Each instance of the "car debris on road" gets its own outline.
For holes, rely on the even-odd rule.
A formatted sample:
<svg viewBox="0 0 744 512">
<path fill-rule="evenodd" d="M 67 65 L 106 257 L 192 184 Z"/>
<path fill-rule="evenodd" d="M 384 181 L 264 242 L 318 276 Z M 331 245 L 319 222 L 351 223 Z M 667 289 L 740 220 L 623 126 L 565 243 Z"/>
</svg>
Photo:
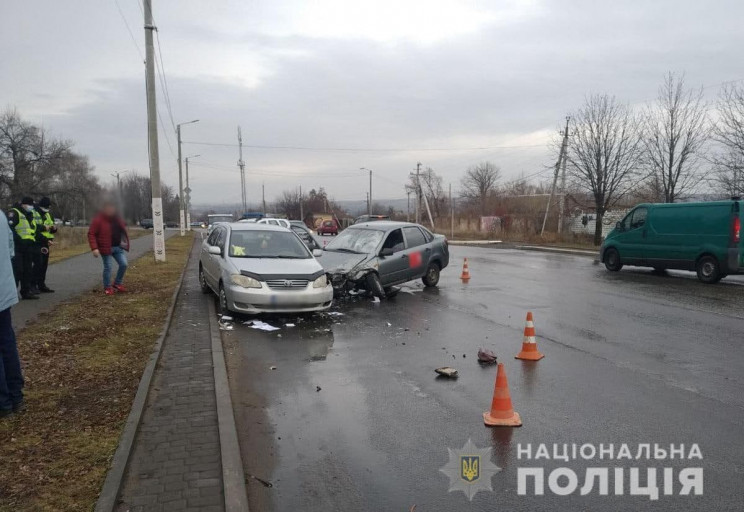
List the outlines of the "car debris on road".
<svg viewBox="0 0 744 512">
<path fill-rule="evenodd" d="M 449 378 L 457 378 L 458 376 L 458 372 L 456 369 L 449 367 L 441 367 L 435 369 L 435 372 L 441 376 Z"/>
<path fill-rule="evenodd" d="M 478 362 L 485 364 L 493 364 L 497 362 L 497 356 L 490 350 L 482 348 L 478 350 Z"/>
</svg>

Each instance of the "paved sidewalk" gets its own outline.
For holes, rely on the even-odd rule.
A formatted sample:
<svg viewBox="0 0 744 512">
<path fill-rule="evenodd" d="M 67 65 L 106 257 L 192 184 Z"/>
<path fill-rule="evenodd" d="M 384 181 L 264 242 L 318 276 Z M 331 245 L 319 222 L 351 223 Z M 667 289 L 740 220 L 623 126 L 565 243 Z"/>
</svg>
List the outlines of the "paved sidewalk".
<svg viewBox="0 0 744 512">
<path fill-rule="evenodd" d="M 207 301 L 212 298 L 202 294 L 199 287 L 197 273 L 200 244 L 198 240 L 194 243 L 190 260 L 176 305 L 170 329 L 164 341 L 161 358 L 154 375 L 147 403 L 137 434 L 124 478 L 116 510 L 120 512 L 171 511 L 195 511 L 208 512 L 224 510 L 224 501 L 217 412 L 212 362 L 211 342 Z"/>
<path fill-rule="evenodd" d="M 49 311 L 62 302 L 79 295 L 97 286 L 101 286 L 102 264 L 100 259 L 95 259 L 89 252 L 81 255 L 69 258 L 49 266 L 47 274 L 47 285 L 56 291 L 52 294 L 42 294 L 39 300 L 26 300 L 13 307 L 12 314 L 13 327 L 17 330 L 22 328 L 41 313 Z M 130 262 L 152 249 L 152 235 L 146 235 L 132 240 L 128 258 Z M 166 230 L 166 239 L 176 234 L 178 230 Z"/>
</svg>

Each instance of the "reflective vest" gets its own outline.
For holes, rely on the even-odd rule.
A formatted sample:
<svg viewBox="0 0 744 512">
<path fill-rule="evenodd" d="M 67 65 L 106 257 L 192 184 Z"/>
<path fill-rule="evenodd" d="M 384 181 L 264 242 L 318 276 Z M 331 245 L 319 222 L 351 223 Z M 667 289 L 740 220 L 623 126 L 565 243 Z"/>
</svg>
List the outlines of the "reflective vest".
<svg viewBox="0 0 744 512">
<path fill-rule="evenodd" d="M 17 214 L 18 218 L 18 222 L 15 227 L 16 234 L 23 240 L 35 241 L 36 237 L 36 222 L 29 222 L 27 218 L 25 213 L 15 207 L 14 209 Z"/>
<path fill-rule="evenodd" d="M 42 217 L 43 226 L 50 228 L 54 226 L 54 220 L 50 212 L 46 212 Z M 41 235 L 50 240 L 54 240 L 55 236 L 51 231 L 43 230 Z"/>
</svg>

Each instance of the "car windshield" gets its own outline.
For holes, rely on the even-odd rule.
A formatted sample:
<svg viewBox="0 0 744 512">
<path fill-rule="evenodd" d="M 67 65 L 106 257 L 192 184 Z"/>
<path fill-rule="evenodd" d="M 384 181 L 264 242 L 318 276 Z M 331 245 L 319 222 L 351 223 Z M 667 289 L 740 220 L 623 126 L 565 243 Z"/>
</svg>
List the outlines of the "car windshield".
<svg viewBox="0 0 744 512">
<path fill-rule="evenodd" d="M 229 248 L 229 256 L 236 258 L 274 258 L 297 259 L 307 259 L 312 257 L 306 247 L 294 233 L 281 231 L 236 230 L 231 232 Z"/>
<path fill-rule="evenodd" d="M 226 223 L 230 223 L 234 220 L 233 219 L 232 215 L 210 215 L 208 218 L 210 224 L 220 223 L 221 222 Z"/>
<path fill-rule="evenodd" d="M 384 236 L 384 232 L 379 230 L 349 228 L 343 231 L 331 242 L 326 246 L 325 250 L 332 251 L 362 253 L 366 254 L 373 253 L 378 246 Z"/>
</svg>

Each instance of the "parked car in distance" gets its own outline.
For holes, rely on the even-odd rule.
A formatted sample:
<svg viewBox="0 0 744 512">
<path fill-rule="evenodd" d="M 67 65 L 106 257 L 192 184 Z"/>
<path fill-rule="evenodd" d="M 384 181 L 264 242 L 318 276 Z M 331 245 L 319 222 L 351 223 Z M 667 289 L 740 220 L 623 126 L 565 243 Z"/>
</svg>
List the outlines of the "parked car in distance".
<svg viewBox="0 0 744 512">
<path fill-rule="evenodd" d="M 324 248 L 323 255 L 319 260 L 331 277 L 332 284 L 337 293 L 343 293 L 353 289 L 365 289 L 380 298 L 393 295 L 397 291 L 393 286 L 421 278 L 425 286 L 432 287 L 438 284 L 440 273 L 449 263 L 448 243 L 443 235 L 433 234 L 424 227 L 414 223 L 385 221 L 377 221 L 353 225 L 343 231 Z"/>
<path fill-rule="evenodd" d="M 147 229 L 151 229 L 155 226 L 152 219 L 141 219 L 139 224 L 141 228 Z"/>
<path fill-rule="evenodd" d="M 313 229 L 307 226 L 307 225 L 304 221 L 298 220 L 290 220 L 289 222 L 291 226 L 296 226 L 304 228 L 314 235 L 317 234 Z"/>
<path fill-rule="evenodd" d="M 387 215 L 370 215 L 366 214 L 360 216 L 355 219 L 354 224 L 366 222 L 378 221 L 383 220 L 390 220 L 390 217 Z"/>
<path fill-rule="evenodd" d="M 320 225 L 317 230 L 318 235 L 322 236 L 328 234 L 334 236 L 338 234 L 338 226 L 335 220 L 324 220 Z"/>
<path fill-rule="evenodd" d="M 202 244 L 199 265 L 199 281 L 204 294 L 212 291 L 218 295 L 221 310 L 251 314 L 266 313 L 288 313 L 322 311 L 330 308 L 333 296 L 333 289 L 324 270 L 312 253 L 294 232 L 279 226 L 255 223 L 218 223 Z"/>
<path fill-rule="evenodd" d="M 260 224 L 267 224 L 271 225 L 280 226 L 288 229 L 290 227 L 290 223 L 287 219 L 277 218 L 265 218 L 258 219 L 256 222 Z"/>
<path fill-rule="evenodd" d="M 208 232 L 211 232 L 215 224 L 220 223 L 231 223 L 234 219 L 232 214 L 207 214 L 207 226 Z"/>
<path fill-rule="evenodd" d="M 741 237 L 741 226 L 743 201 L 738 198 L 726 201 L 661 204 L 639 204 L 625 216 L 607 236 L 600 249 L 600 259 L 610 271 L 618 271 L 625 265 L 652 267 L 656 270 L 675 269 L 695 271 L 699 280 L 705 283 L 715 283 L 730 274 L 744 272 L 744 250 Z"/>
<path fill-rule="evenodd" d="M 318 243 L 315 238 L 312 231 L 303 223 L 299 221 L 290 221 L 290 229 L 296 233 L 305 244 L 311 251 L 323 249 Z"/>
<path fill-rule="evenodd" d="M 179 222 L 175 221 L 166 221 L 165 226 L 167 228 L 178 228 L 179 226 Z"/>
</svg>

